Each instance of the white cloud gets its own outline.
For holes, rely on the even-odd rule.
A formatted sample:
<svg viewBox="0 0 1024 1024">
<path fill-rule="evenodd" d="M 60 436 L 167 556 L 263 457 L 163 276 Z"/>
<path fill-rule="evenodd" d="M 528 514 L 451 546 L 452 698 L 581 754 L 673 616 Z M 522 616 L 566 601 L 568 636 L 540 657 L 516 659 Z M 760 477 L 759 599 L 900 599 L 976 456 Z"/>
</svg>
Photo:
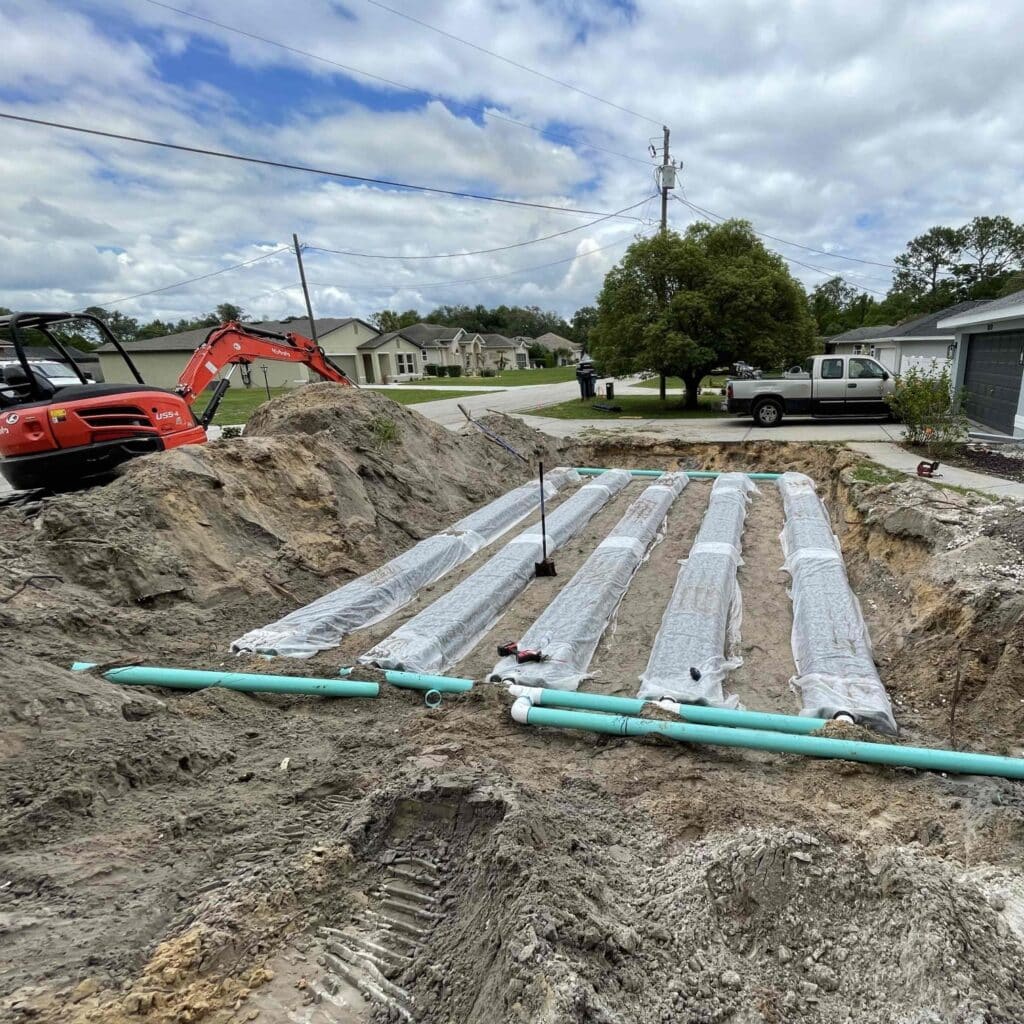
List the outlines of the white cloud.
<svg viewBox="0 0 1024 1024">
<path fill-rule="evenodd" d="M 1024 221 L 1023 143 L 1018 128 L 1024 85 L 1017 71 L 1024 6 L 1008 3 L 979 8 L 962 0 L 815 0 L 646 0 L 628 14 L 618 4 L 488 0 L 396 2 L 417 16 L 671 125 L 687 198 L 720 214 L 748 216 L 762 230 L 814 246 L 888 262 L 909 238 L 936 223 L 959 223 L 978 213 L 1003 212 Z M 49 0 L 9 0 L 0 15 L 6 57 L 0 67 L 1 106 L 24 114 L 380 177 L 610 211 L 639 200 L 652 189 L 650 169 L 604 154 L 572 150 L 534 133 L 432 102 L 401 110 L 369 109 L 334 68 L 134 0 L 90 0 L 77 12 Z M 0 169 L 0 304 L 20 307 L 92 304 L 205 274 L 289 243 L 293 230 L 311 244 L 373 253 L 419 255 L 496 247 L 585 223 L 584 218 L 343 184 L 326 179 L 3 123 Z M 306 0 L 299 10 L 273 0 L 192 0 L 198 13 L 462 102 L 487 105 L 510 117 L 545 124 L 641 158 L 659 127 L 527 74 L 359 1 Z M 545 244 L 464 259 L 396 262 L 307 253 L 308 269 L 319 311 L 365 315 L 386 305 L 425 309 L 444 302 L 531 302 L 569 312 L 592 299 L 603 276 L 640 224 L 608 221 Z M 300 310 L 291 256 L 284 256 L 122 306 L 134 315 L 176 317 L 204 311 L 229 298 L 270 317 Z M 306 92 L 283 94 L 269 120 L 255 116 L 269 101 L 232 86 L 242 73 L 308 75 Z M 784 253 L 884 292 L 887 272 L 779 246 Z M 217 69 L 206 81 L 174 82 L 161 77 L 167 61 L 183 61 L 198 40 Z M 622 246 L 548 268 L 462 285 L 436 283 L 489 277 L 595 250 L 618 239 Z M 678 227 L 694 218 L 674 202 L 669 216 Z M 793 267 L 811 285 L 823 276 Z"/>
</svg>

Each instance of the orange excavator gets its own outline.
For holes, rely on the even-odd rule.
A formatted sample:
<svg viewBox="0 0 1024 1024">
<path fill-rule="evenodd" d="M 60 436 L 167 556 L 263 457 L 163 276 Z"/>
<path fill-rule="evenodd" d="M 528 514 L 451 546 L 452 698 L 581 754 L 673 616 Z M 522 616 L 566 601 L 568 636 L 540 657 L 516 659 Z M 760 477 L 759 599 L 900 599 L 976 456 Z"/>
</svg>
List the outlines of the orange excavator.
<svg viewBox="0 0 1024 1024">
<path fill-rule="evenodd" d="M 0 332 L 7 331 L 14 357 L 4 365 L 0 387 L 0 471 L 13 488 L 64 491 L 99 480 L 129 458 L 207 440 L 206 430 L 229 386 L 235 368 L 258 360 L 294 362 L 305 366 L 325 380 L 351 387 L 353 383 L 316 342 L 296 333 L 280 334 L 233 322 L 212 329 L 195 351 L 172 391 L 146 384 L 127 351 L 102 320 L 86 314 L 30 312 L 0 316 Z M 73 321 L 89 323 L 119 354 L 136 383 L 94 383 L 85 373 L 60 328 Z M 79 383 L 56 383 L 42 373 L 26 353 L 26 331 L 40 332 Z M 218 381 L 202 414 L 196 417 L 191 406 L 228 365 L 232 370 Z"/>
</svg>

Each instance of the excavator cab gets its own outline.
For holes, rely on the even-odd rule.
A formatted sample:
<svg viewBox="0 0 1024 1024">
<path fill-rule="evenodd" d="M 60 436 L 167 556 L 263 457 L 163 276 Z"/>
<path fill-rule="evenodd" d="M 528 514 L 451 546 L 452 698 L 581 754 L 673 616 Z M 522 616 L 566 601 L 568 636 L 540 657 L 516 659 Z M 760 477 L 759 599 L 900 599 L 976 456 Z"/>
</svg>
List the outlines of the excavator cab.
<svg viewBox="0 0 1024 1024">
<path fill-rule="evenodd" d="M 278 333 L 233 322 L 212 329 L 187 362 L 173 391 L 147 385 L 125 349 L 102 321 L 90 315 L 65 313 L 16 313 L 0 318 L 0 332 L 8 331 L 16 360 L 4 369 L 4 380 L 0 385 L 0 471 L 14 489 L 60 491 L 100 481 L 121 463 L 133 457 L 208 440 L 206 431 L 230 383 L 230 375 L 217 379 L 222 369 L 248 368 L 256 359 L 300 363 L 324 380 L 352 388 L 352 382 L 315 341 L 295 333 Z M 92 383 L 75 359 L 72 348 L 55 328 L 72 320 L 87 320 L 120 355 L 135 383 Z M 35 372 L 26 351 L 30 338 L 45 339 L 74 371 L 73 378 L 59 377 L 55 381 Z M 192 406 L 209 386 L 214 388 L 200 419 L 193 414 Z"/>
<path fill-rule="evenodd" d="M 0 339 L 5 335 L 12 349 L 0 385 L 0 471 L 14 489 L 61 491 L 107 476 L 118 464 L 138 455 L 161 450 L 169 427 L 190 432 L 193 443 L 205 440 L 205 433 L 182 398 L 175 393 L 147 385 L 128 353 L 103 321 L 93 315 L 64 312 L 22 312 L 0 317 Z M 119 354 L 135 383 L 95 383 L 86 373 L 63 329 L 75 324 L 87 326 Z M 54 379 L 38 371 L 39 362 L 31 356 L 32 346 L 46 344 L 56 352 L 66 373 Z"/>
</svg>

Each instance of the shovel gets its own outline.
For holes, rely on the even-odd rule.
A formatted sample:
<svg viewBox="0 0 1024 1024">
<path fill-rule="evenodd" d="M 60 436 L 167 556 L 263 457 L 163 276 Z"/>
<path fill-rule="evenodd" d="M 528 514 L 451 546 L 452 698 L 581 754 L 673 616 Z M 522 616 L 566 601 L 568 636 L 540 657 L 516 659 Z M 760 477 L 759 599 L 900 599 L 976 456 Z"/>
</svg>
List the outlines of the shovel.
<svg viewBox="0 0 1024 1024">
<path fill-rule="evenodd" d="M 553 577 L 557 575 L 555 566 L 552 560 L 547 556 L 546 539 L 545 499 L 544 490 L 544 469 L 543 462 L 539 462 L 540 501 L 542 546 L 542 560 L 535 563 L 535 577 Z"/>
</svg>

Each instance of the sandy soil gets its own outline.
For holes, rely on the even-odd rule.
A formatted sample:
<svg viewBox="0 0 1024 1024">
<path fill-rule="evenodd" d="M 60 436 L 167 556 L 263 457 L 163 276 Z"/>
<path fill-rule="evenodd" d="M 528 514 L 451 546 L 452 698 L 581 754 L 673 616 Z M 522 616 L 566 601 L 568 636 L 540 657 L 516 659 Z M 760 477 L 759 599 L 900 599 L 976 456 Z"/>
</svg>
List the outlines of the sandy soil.
<svg viewBox="0 0 1024 1024">
<path fill-rule="evenodd" d="M 0 939 L 0 1017 L 20 1022 L 303 1022 L 307 1024 L 557 1022 L 1004 1024 L 1024 1020 L 1024 791 L 1021 784 L 515 726 L 502 689 L 484 684 L 429 711 L 418 693 L 388 689 L 375 701 L 122 688 L 63 668 L 74 657 L 282 671 L 281 663 L 227 656 L 231 639 L 367 569 L 525 478 L 528 472 L 477 436 L 454 437 L 376 395 L 341 396 L 320 386 L 277 402 L 254 437 L 135 462 L 108 488 L 0 513 L 5 670 L 0 677 Z M 831 510 L 906 740 L 1020 754 L 1024 730 L 1024 595 L 1019 507 L 910 482 L 879 487 L 856 482 L 853 454 L 826 446 L 615 443 L 561 449 L 510 420 L 494 421 L 518 446 L 549 463 L 750 469 L 782 463 L 815 476 Z M 793 712 L 788 601 L 777 540 L 782 506 L 768 484 L 751 503 L 744 540 L 744 664 L 726 683 L 750 706 Z M 595 690 L 632 694 L 679 567 L 703 514 L 709 486 L 694 482 L 675 503 L 665 537 L 641 568 L 594 660 Z M 534 582 L 456 671 L 481 677 L 494 665 L 496 641 L 521 633 L 639 492 L 639 481 L 617 496 L 555 558 L 560 576 Z M 282 667 L 297 675 L 331 674 L 487 560 L 484 551 L 391 619 L 347 639 L 340 649 Z"/>
</svg>

